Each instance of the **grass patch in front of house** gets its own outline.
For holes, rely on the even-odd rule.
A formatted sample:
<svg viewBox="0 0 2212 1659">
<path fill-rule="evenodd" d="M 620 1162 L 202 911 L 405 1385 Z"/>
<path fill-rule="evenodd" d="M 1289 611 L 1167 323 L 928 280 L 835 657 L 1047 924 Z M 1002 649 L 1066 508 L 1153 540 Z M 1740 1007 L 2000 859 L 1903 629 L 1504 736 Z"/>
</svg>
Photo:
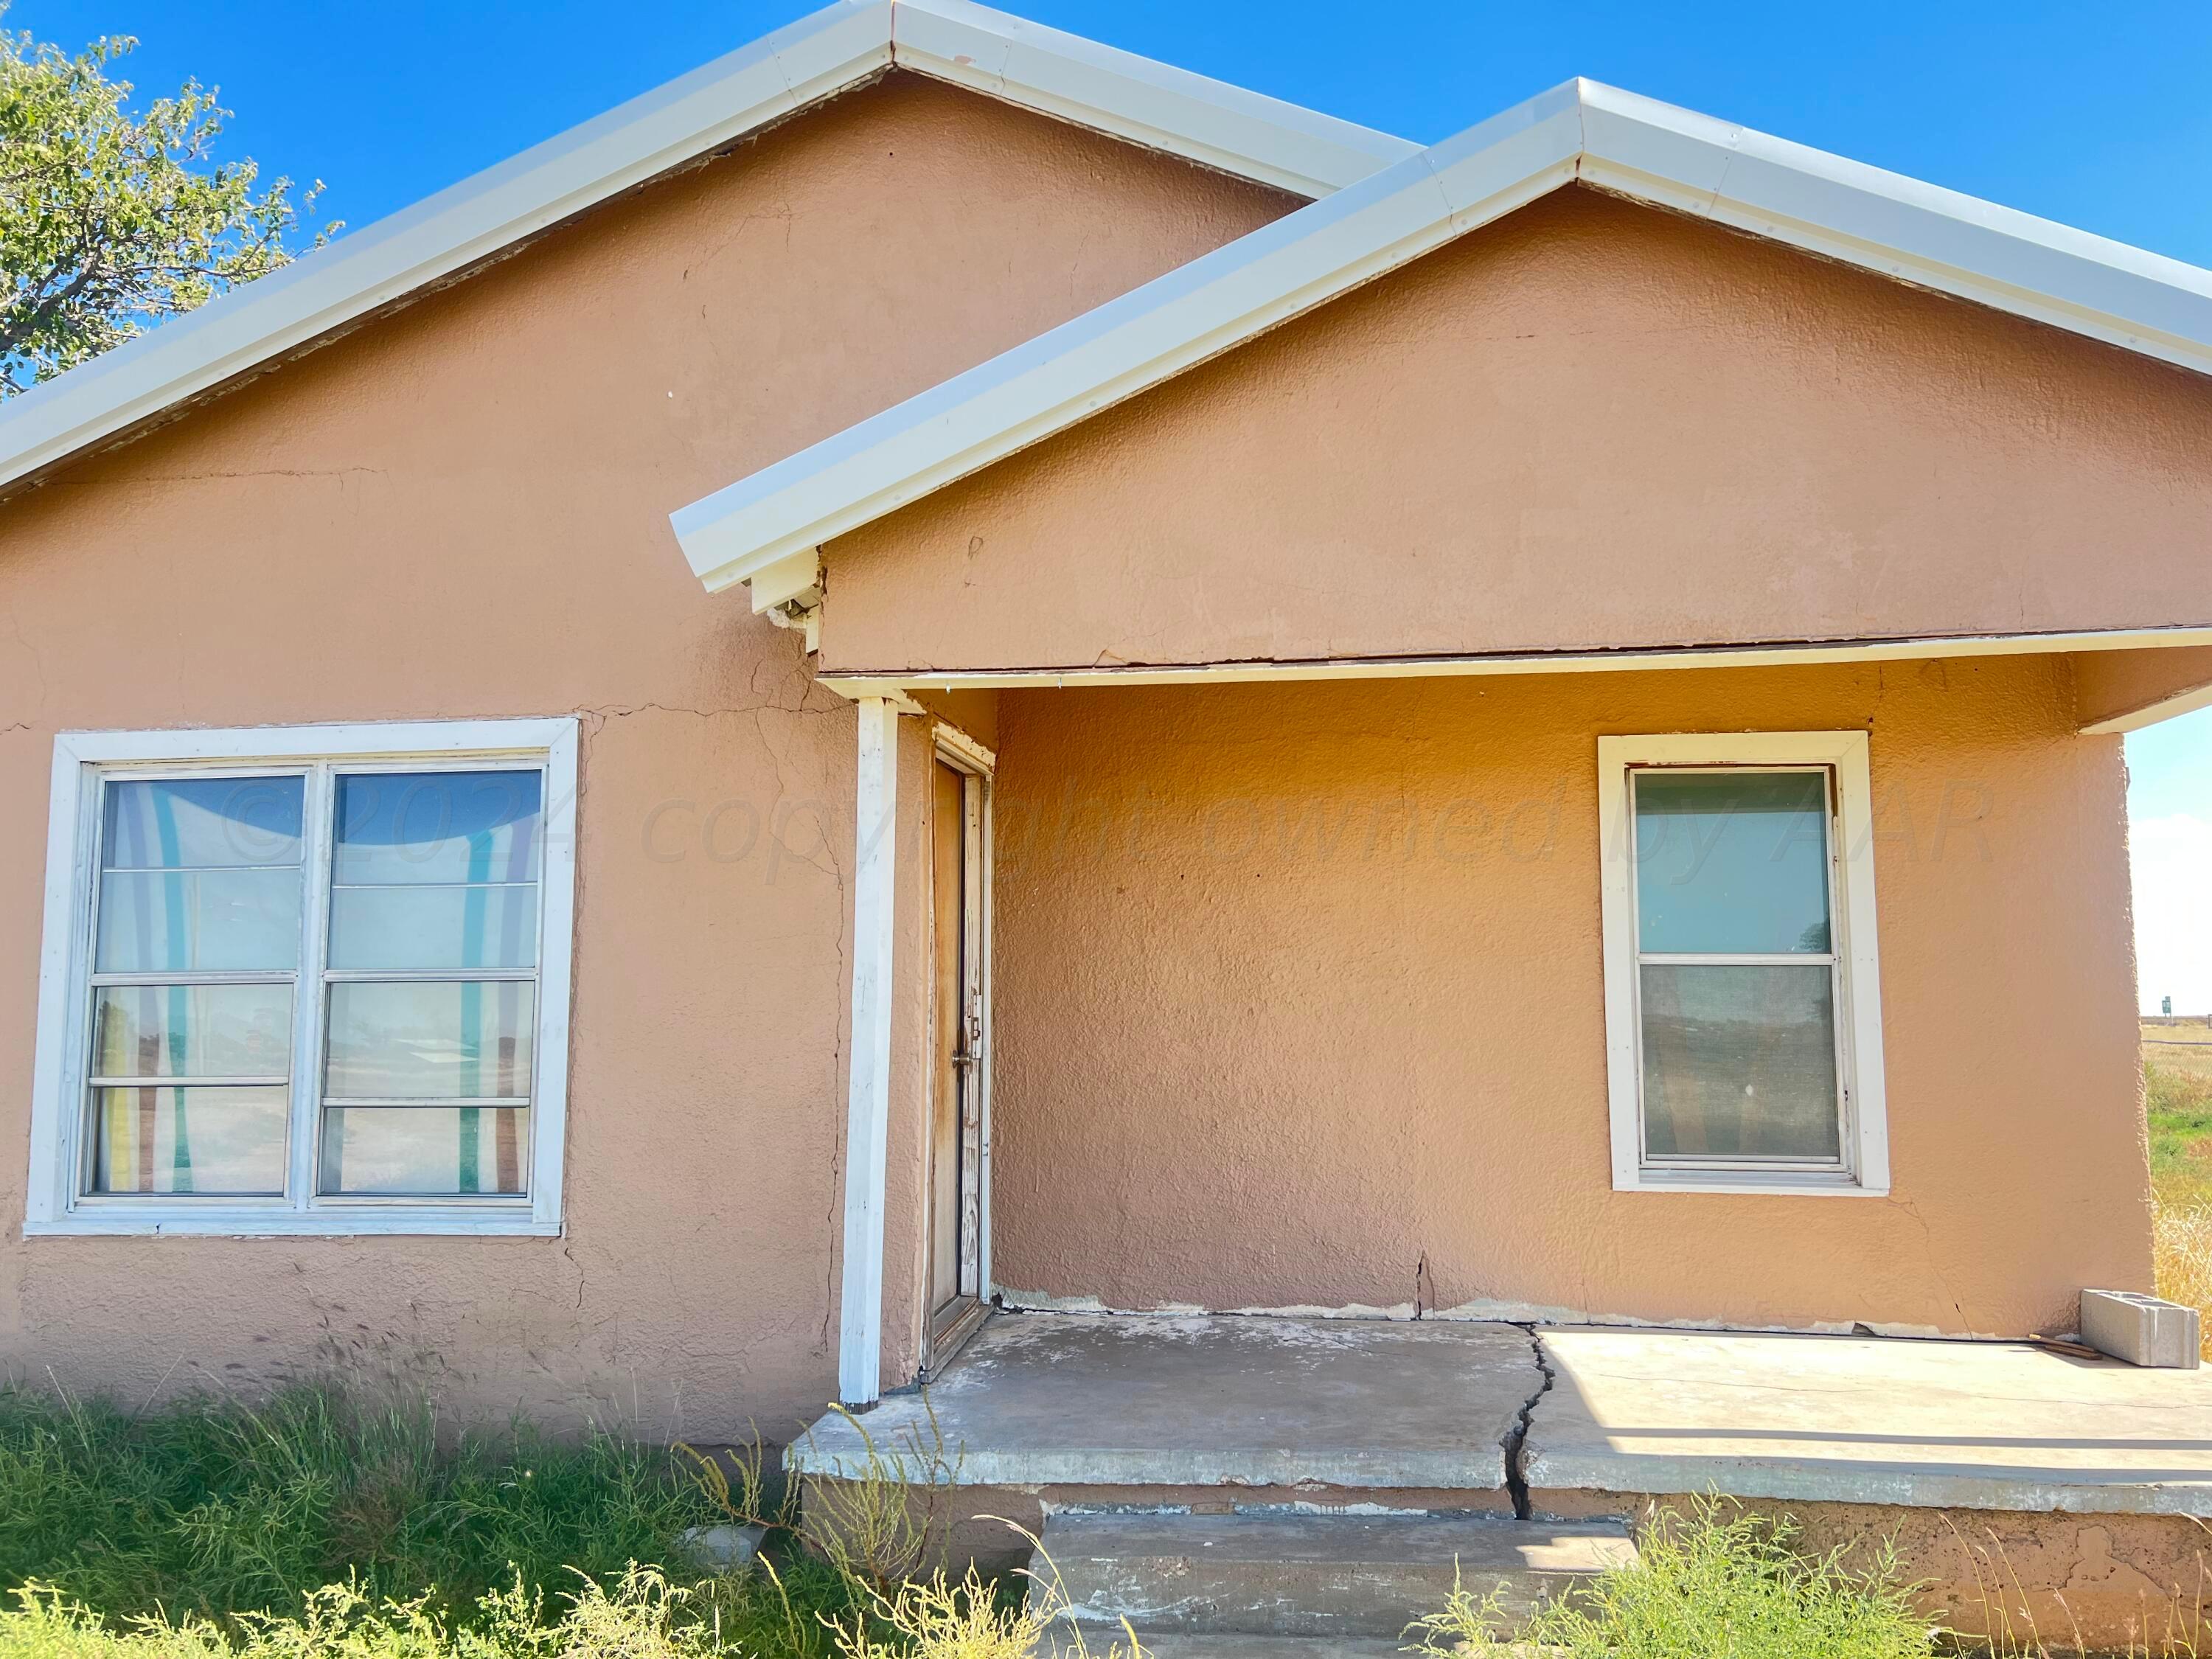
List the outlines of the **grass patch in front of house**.
<svg viewBox="0 0 2212 1659">
<path fill-rule="evenodd" d="M 1849 1571 L 1838 1555 L 1809 1559 L 1793 1551 L 1790 1525 L 1750 1514 L 1723 1500 L 1708 1498 L 1685 1516 L 1661 1515 L 1639 1535 L 1638 1563 L 1602 1574 L 1583 1595 L 1542 1605 L 1516 1641 L 1565 1659 L 1909 1659 L 1935 1651 L 1940 1632 L 1917 1614 L 1886 1554 L 1865 1574 Z M 1414 1651 L 1446 1659 L 1504 1649 L 1509 1643 L 1497 1595 L 1462 1584 L 1444 1608 L 1407 1627 Z"/>
<path fill-rule="evenodd" d="M 912 1468 L 939 1479 L 944 1453 L 884 1449 L 883 1475 L 845 1506 L 850 1537 L 829 1547 L 805 1535 L 787 1494 L 767 1501 L 759 1448 L 734 1492 L 720 1461 L 682 1448 L 651 1447 L 603 1430 L 562 1439 L 524 1422 L 459 1430 L 417 1395 L 320 1383 L 286 1389 L 259 1402 L 201 1395 L 143 1411 L 17 1387 L 0 1388 L 0 1659 L 1022 1659 L 1039 1648 L 1043 1626 L 1015 1586 L 975 1577 L 907 1587 L 884 1573 L 924 1565 L 925 1534 L 879 1487 Z M 757 1517 L 772 1528 L 761 1565 L 721 1573 L 690 1557 L 680 1540 L 686 1528 Z"/>
<path fill-rule="evenodd" d="M 611 1583 L 633 1562 L 666 1562 L 683 1528 L 720 1519 L 707 1494 L 670 1454 L 600 1431 L 566 1442 L 521 1425 L 456 1432 L 420 1399 L 351 1395 L 333 1386 L 298 1386 L 258 1403 L 195 1396 L 145 1412 L 18 1388 L 0 1389 L 0 1593 L 36 1581 L 113 1620 L 155 1613 L 221 1619 L 259 1611 L 297 1613 L 305 1592 L 350 1579 L 370 1601 L 422 1599 L 441 1616 L 468 1624 L 485 1593 L 520 1583 L 529 1595 L 560 1595 L 586 1577 Z"/>
</svg>

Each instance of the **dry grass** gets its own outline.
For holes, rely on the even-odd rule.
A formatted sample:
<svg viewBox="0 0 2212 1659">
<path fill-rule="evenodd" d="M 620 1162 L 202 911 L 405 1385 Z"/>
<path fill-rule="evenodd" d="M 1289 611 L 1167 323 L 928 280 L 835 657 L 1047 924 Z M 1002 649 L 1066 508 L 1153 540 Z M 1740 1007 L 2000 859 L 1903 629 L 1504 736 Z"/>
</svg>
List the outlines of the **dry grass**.
<svg viewBox="0 0 2212 1659">
<path fill-rule="evenodd" d="M 2212 1027 L 2200 1019 L 2145 1019 L 2142 1024 L 2149 1153 L 2154 1200 L 2154 1247 L 2158 1293 L 2204 1311 L 2205 1356 L 2212 1360 Z"/>
<path fill-rule="evenodd" d="M 2158 1202 L 2154 1212 L 2154 1256 L 2158 1293 L 2168 1299 L 2197 1308 L 2203 1314 L 2203 1352 L 2207 1362 L 2212 1362 L 2212 1201 L 2200 1199 Z"/>
</svg>

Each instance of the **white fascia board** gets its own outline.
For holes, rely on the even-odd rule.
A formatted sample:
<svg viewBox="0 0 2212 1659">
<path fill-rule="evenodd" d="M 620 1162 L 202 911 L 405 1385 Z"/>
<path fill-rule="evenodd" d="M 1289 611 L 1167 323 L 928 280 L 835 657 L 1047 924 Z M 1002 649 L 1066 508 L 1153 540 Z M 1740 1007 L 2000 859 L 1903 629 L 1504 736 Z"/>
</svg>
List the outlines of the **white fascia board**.
<svg viewBox="0 0 2212 1659">
<path fill-rule="evenodd" d="M 690 568 L 716 592 L 876 519 L 1139 392 L 1567 182 L 1580 148 L 1578 112 L 1571 88 L 1559 89 L 1396 164 L 1181 267 L 902 404 L 671 515 Z"/>
<path fill-rule="evenodd" d="M 914 692 L 1116 686 L 1125 687 L 1473 677 L 1578 672 L 1620 672 L 1871 663 L 2212 645 L 2212 625 L 1968 635 L 1944 635 L 1789 643 L 1747 643 L 1394 657 L 1237 660 L 1201 663 L 955 670 L 830 670 L 818 673 L 815 683 L 850 699 L 903 696 Z M 2212 703 L 2210 687 L 2081 729 L 2093 733 L 2124 731 Z"/>
<path fill-rule="evenodd" d="M 11 401 L 0 412 L 0 488 L 147 420 L 602 202 L 866 79 L 896 63 L 1035 110 L 1310 197 L 1419 151 L 1409 143 L 957 0 L 837 0 L 831 5 L 157 328 Z"/>
<path fill-rule="evenodd" d="M 1319 201 L 672 515 L 689 562 L 710 591 L 851 531 L 1059 431 L 1575 179 L 2212 374 L 2212 272 L 1583 80 L 1565 84 Z"/>
<path fill-rule="evenodd" d="M 843 0 L 327 246 L 147 333 L 13 400 L 0 416 L 0 484 L 21 477 L 483 258 L 556 222 L 889 66 L 891 0 Z"/>
<path fill-rule="evenodd" d="M 896 0 L 892 22 L 894 58 L 901 66 L 1311 199 L 1328 194 L 1419 151 L 1415 143 L 961 0 Z"/>
<path fill-rule="evenodd" d="M 1580 173 L 1586 182 L 2146 354 L 2202 373 L 2212 373 L 2212 272 L 2014 210 L 1588 81 L 1581 83 L 1586 150 Z"/>
</svg>

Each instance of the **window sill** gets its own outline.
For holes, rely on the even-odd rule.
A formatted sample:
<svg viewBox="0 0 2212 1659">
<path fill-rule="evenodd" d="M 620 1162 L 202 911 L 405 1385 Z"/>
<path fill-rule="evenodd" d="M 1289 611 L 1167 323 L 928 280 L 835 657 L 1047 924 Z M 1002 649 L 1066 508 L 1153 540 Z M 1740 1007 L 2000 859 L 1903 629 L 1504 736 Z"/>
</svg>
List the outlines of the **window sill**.
<svg viewBox="0 0 2212 1659">
<path fill-rule="evenodd" d="M 1721 1195 L 1803 1196 L 1887 1198 L 1890 1188 L 1866 1184 L 1848 1173 L 1809 1171 L 1761 1173 L 1740 1170 L 1644 1169 L 1625 1173 L 1616 1172 L 1613 1188 L 1619 1192 L 1702 1194 Z"/>
<path fill-rule="evenodd" d="M 489 1211 L 464 1208 L 349 1208 L 308 1212 L 210 1207 L 206 1209 L 126 1212 L 119 1209 L 78 1210 L 58 1218 L 27 1219 L 23 1231 L 25 1237 L 106 1236 L 137 1237 L 323 1237 L 415 1236 L 559 1237 L 563 1228 L 560 1220 L 543 1218 L 526 1210 Z"/>
</svg>

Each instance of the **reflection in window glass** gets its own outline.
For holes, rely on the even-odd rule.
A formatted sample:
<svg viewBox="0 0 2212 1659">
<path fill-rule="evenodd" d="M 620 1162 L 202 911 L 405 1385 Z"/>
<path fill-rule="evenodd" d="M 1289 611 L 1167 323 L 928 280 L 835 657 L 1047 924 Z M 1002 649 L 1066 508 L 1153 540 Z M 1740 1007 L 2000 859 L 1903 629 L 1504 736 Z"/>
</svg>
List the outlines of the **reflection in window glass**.
<svg viewBox="0 0 2212 1659">
<path fill-rule="evenodd" d="M 409 1106 L 326 1109 L 323 1143 L 322 1188 L 325 1193 L 386 1196 L 522 1195 L 526 1187 L 531 1114 L 524 1108 Z"/>
<path fill-rule="evenodd" d="M 96 1194 L 142 1194 L 253 1196 L 280 1195 L 284 1188 L 289 1089 L 281 1085 L 258 1087 L 190 1087 L 100 1088 L 94 1091 L 94 1144 L 90 1188 Z"/>
<path fill-rule="evenodd" d="M 1826 774 L 1734 770 L 1720 772 L 1645 772 L 1635 775 L 1639 948 L 1650 952 L 1826 952 L 1829 948 Z"/>
</svg>

